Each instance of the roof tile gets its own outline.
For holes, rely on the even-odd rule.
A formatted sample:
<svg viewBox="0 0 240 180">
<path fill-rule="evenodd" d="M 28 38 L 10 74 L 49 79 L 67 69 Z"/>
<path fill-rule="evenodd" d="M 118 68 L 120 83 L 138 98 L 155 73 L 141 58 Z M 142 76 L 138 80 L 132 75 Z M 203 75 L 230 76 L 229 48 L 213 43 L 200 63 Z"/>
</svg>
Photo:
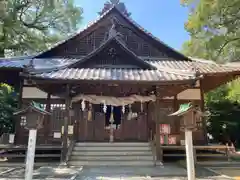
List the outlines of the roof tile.
<svg viewBox="0 0 240 180">
<path fill-rule="evenodd" d="M 156 70 L 150 70 L 128 69 L 108 69 L 100 68 L 92 69 L 88 68 L 84 69 L 68 68 L 56 71 L 47 73 L 36 74 L 35 76 L 39 78 L 49 78 L 53 79 L 72 80 L 106 80 L 139 81 L 168 81 L 183 80 L 187 80 L 194 79 L 195 78 L 194 74 L 176 74 L 164 71 Z"/>
</svg>

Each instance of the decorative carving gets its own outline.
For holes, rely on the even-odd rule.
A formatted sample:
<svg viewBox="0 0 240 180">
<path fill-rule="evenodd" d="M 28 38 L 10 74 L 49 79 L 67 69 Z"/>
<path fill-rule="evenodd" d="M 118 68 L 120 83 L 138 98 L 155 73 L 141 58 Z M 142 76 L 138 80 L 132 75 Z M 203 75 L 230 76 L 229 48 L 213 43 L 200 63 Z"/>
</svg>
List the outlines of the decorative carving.
<svg viewBox="0 0 240 180">
<path fill-rule="evenodd" d="M 125 42 L 123 40 L 123 36 L 118 30 L 117 32 L 117 28 L 116 30 L 117 26 L 121 26 L 120 25 L 117 18 L 114 16 L 110 19 L 112 25 L 110 29 L 109 30 L 108 35 L 108 39 L 115 38 L 119 40 L 120 41 L 125 44 Z"/>
<path fill-rule="evenodd" d="M 108 51 L 108 55 L 112 57 L 112 58 L 116 57 L 117 53 L 115 48 L 110 48 Z"/>
<path fill-rule="evenodd" d="M 128 12 L 126 7 L 124 3 L 120 2 L 120 0 L 110 0 L 110 2 L 108 1 L 105 3 L 103 8 L 101 12 L 98 13 L 99 15 L 103 15 L 105 13 L 111 8 L 114 6 L 122 13 L 127 16 L 129 16 L 132 14 Z"/>
</svg>

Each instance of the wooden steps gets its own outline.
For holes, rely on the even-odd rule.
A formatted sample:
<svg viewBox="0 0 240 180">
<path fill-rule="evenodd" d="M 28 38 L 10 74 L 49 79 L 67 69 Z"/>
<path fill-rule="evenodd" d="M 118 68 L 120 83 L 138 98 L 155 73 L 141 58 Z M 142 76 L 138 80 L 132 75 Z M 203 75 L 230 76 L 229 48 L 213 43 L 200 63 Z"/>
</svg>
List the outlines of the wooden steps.
<svg viewBox="0 0 240 180">
<path fill-rule="evenodd" d="M 154 166 L 153 155 L 149 143 L 145 143 L 76 143 L 73 149 L 68 165 L 73 166 Z"/>
</svg>

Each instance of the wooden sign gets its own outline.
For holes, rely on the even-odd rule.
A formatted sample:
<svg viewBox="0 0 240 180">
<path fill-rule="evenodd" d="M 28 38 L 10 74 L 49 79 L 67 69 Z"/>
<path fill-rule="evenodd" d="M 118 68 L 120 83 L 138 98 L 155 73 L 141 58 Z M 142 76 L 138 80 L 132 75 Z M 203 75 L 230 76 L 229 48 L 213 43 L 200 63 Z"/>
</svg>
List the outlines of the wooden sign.
<svg viewBox="0 0 240 180">
<path fill-rule="evenodd" d="M 171 145 L 176 145 L 176 137 L 175 136 L 171 136 L 171 134 L 168 138 L 168 144 Z"/>
<path fill-rule="evenodd" d="M 170 125 L 168 124 L 160 124 L 160 134 L 170 134 Z"/>
<path fill-rule="evenodd" d="M 61 138 L 61 132 L 54 132 L 53 137 L 56 138 Z"/>
<path fill-rule="evenodd" d="M 69 125 L 68 128 L 68 135 L 73 135 L 74 131 L 74 126 L 73 125 Z M 62 130 L 61 128 L 62 131 L 62 134 L 64 134 L 64 126 L 62 126 Z"/>
</svg>

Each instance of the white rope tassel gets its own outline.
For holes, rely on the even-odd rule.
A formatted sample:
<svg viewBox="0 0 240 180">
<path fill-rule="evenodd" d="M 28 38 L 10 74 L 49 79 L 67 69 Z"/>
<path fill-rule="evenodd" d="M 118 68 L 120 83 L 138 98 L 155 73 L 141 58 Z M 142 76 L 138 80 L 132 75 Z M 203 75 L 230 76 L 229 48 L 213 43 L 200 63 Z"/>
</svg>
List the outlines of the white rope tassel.
<svg viewBox="0 0 240 180">
<path fill-rule="evenodd" d="M 125 111 L 125 105 L 122 105 L 122 112 L 124 115 Z"/>
<path fill-rule="evenodd" d="M 129 109 L 128 118 L 126 119 L 131 120 L 132 118 L 132 111 L 131 107 L 132 107 L 130 103 L 129 105 Z"/>
<path fill-rule="evenodd" d="M 104 102 L 103 106 L 103 110 L 105 114 L 107 111 L 107 106 Z"/>
<path fill-rule="evenodd" d="M 81 105 L 82 111 L 85 111 L 86 105 L 84 100 L 82 100 Z"/>
</svg>

